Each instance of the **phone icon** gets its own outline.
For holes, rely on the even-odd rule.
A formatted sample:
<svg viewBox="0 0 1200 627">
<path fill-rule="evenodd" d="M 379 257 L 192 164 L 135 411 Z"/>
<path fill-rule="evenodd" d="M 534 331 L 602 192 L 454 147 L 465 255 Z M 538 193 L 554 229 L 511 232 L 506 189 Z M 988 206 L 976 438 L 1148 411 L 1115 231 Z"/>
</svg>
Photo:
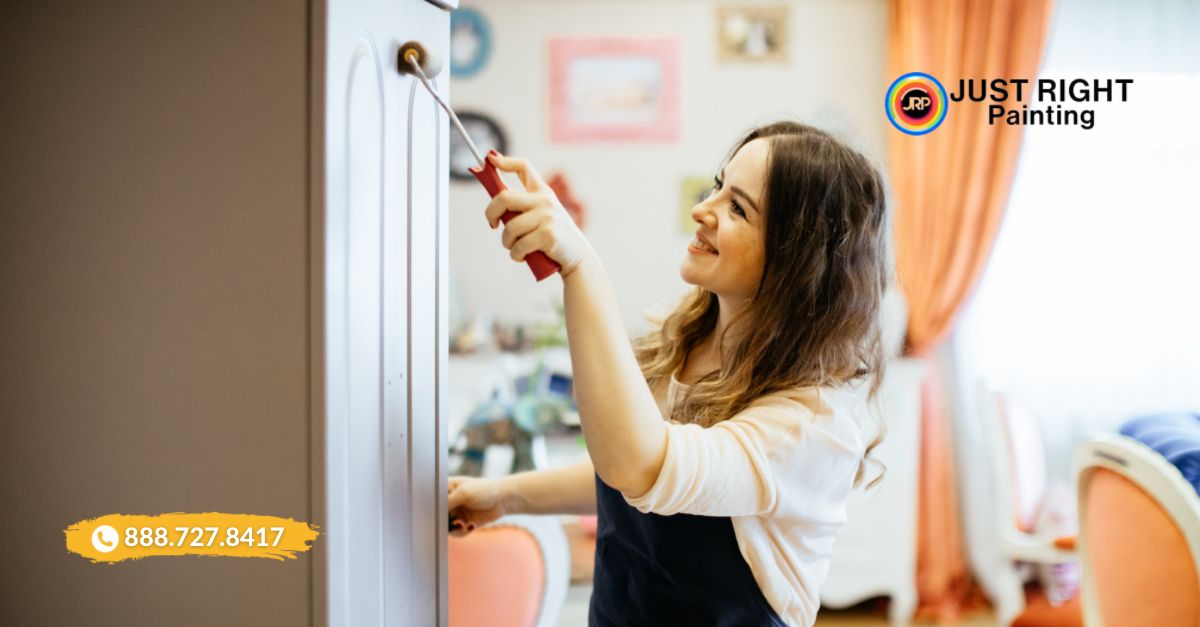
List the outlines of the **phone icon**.
<svg viewBox="0 0 1200 627">
<path fill-rule="evenodd" d="M 102 553 L 108 553 L 116 549 L 119 544 L 119 534 L 112 526 L 106 525 L 102 525 L 93 530 L 91 539 L 94 548 Z"/>
</svg>

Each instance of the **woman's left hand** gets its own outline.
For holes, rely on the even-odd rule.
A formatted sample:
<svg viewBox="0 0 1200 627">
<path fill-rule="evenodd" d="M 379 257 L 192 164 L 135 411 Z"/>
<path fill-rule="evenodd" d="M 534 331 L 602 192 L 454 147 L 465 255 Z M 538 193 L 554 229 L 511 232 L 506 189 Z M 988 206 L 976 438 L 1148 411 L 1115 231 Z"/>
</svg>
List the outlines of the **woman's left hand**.
<svg viewBox="0 0 1200 627">
<path fill-rule="evenodd" d="M 492 229 L 503 224 L 502 243 L 510 252 L 510 257 L 516 261 L 523 261 L 526 256 L 539 249 L 561 266 L 560 274 L 564 279 L 578 268 L 587 256 L 593 254 L 591 246 L 553 191 L 524 158 L 488 155 L 488 159 L 501 171 L 517 173 L 526 190 L 507 189 L 494 196 L 486 210 L 486 216 Z M 506 223 L 501 222 L 501 216 L 510 209 L 520 214 Z"/>
</svg>

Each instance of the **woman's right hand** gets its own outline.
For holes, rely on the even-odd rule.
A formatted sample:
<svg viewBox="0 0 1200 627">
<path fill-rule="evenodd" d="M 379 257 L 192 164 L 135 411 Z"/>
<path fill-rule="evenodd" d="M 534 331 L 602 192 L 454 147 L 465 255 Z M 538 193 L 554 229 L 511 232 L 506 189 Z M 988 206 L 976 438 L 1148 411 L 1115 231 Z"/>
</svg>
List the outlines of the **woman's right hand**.
<svg viewBox="0 0 1200 627">
<path fill-rule="evenodd" d="M 467 535 L 477 528 L 496 520 L 509 512 L 509 500 L 503 479 L 480 478 L 465 476 L 451 476 L 448 483 L 449 515 L 453 524 L 450 532 L 451 536 L 460 537 Z"/>
<path fill-rule="evenodd" d="M 525 190 L 505 189 L 492 199 L 485 211 L 489 224 L 494 229 L 503 225 L 502 244 L 510 250 L 510 257 L 516 261 L 524 261 L 527 256 L 539 250 L 561 266 L 560 275 L 564 280 L 578 268 L 586 257 L 596 254 L 572 216 L 568 213 L 553 190 L 526 159 L 489 153 L 487 159 L 500 171 L 517 173 Z M 502 218 L 510 210 L 519 214 L 506 223 Z"/>
</svg>

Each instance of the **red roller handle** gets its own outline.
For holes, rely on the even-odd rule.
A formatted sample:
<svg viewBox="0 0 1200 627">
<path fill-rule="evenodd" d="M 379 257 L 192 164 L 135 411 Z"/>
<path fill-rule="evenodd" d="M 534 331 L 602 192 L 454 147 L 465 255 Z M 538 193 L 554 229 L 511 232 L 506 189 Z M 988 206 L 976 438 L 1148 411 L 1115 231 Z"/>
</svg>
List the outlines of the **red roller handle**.
<svg viewBox="0 0 1200 627">
<path fill-rule="evenodd" d="M 470 172 L 479 180 L 489 194 L 493 198 L 503 190 L 507 189 L 494 165 L 486 159 L 484 165 L 469 168 Z M 561 270 L 561 266 L 547 256 L 544 252 L 539 250 L 527 255 L 525 260 L 536 278 L 539 281 Z M 508 210 L 501 216 L 501 220 L 506 224 L 513 218 L 520 215 L 519 212 Z M 494 149 L 488 151 L 489 155 L 501 156 Z"/>
</svg>

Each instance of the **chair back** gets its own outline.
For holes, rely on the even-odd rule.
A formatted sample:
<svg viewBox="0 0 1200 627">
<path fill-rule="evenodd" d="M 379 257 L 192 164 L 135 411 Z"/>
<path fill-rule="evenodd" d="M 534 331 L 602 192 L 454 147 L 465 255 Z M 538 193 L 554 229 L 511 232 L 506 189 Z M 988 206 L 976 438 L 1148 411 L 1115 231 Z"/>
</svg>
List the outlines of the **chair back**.
<svg viewBox="0 0 1200 627">
<path fill-rule="evenodd" d="M 564 602 L 569 581 L 569 548 L 560 522 L 554 517 L 514 515 L 505 517 L 464 537 L 448 538 L 449 627 L 474 627 L 482 625 L 498 627 L 553 627 Z"/>
<path fill-rule="evenodd" d="M 1104 435 L 1082 444 L 1075 457 L 1080 523 L 1078 545 L 1081 561 L 1084 622 L 1087 627 L 1152 625 L 1158 627 L 1200 627 L 1200 497 L 1175 466 L 1148 447 L 1126 436 Z"/>
<path fill-rule="evenodd" d="M 991 450 L 993 487 L 997 496 L 1003 500 L 997 502 L 997 510 L 1001 517 L 1000 526 L 1003 533 L 1013 530 L 1023 533 L 1034 532 L 1047 490 L 1045 452 L 1039 428 L 1033 415 L 1022 405 L 1012 400 L 1008 395 L 994 390 L 981 382 L 978 387 L 984 428 Z"/>
</svg>

